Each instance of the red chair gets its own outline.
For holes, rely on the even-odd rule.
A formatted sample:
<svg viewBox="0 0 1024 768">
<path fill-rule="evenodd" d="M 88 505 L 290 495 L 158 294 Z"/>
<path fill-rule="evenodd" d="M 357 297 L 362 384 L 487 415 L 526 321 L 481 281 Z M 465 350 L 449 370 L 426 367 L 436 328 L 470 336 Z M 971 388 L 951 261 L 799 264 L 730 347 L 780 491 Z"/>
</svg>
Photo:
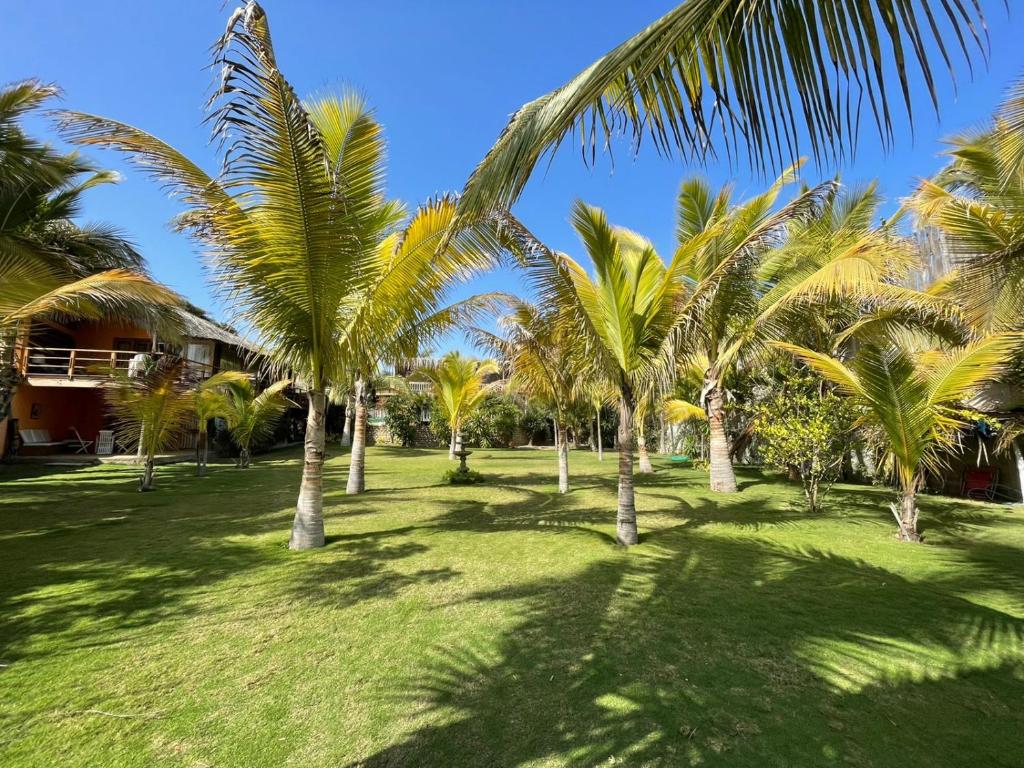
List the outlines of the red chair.
<svg viewBox="0 0 1024 768">
<path fill-rule="evenodd" d="M 998 469 L 994 467 L 980 467 L 965 470 L 962 485 L 962 495 L 970 499 L 995 501 L 998 485 Z"/>
</svg>

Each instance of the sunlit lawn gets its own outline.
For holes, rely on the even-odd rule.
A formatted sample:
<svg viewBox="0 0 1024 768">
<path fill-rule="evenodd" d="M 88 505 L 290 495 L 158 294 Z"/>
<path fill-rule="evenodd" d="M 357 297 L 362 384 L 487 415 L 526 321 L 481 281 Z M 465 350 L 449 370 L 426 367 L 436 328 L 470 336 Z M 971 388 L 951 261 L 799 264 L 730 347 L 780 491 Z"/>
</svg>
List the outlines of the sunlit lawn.
<svg viewBox="0 0 1024 768">
<path fill-rule="evenodd" d="M 628 551 L 614 547 L 615 457 L 599 464 L 589 451 L 572 454 L 573 492 L 557 496 L 552 452 L 476 451 L 470 464 L 490 477 L 487 486 L 455 488 L 438 485 L 448 461 L 442 452 L 370 449 L 366 496 L 344 497 L 345 456 L 327 465 L 327 548 L 299 555 L 285 549 L 298 477 L 298 454 L 272 454 L 247 471 L 217 466 L 209 478 L 194 478 L 188 465 L 159 468 L 157 493 L 139 495 L 131 468 L 92 468 L 56 474 L 22 468 L 0 470 L 0 766 L 559 766 L 563 765 L 756 766 L 1019 766 L 1024 764 L 1024 511 L 935 498 L 923 502 L 924 547 L 897 544 L 883 490 L 838 488 L 824 516 L 802 513 L 795 487 L 746 472 L 738 497 L 713 497 L 699 472 L 667 467 L 639 482 L 642 545 Z"/>
</svg>

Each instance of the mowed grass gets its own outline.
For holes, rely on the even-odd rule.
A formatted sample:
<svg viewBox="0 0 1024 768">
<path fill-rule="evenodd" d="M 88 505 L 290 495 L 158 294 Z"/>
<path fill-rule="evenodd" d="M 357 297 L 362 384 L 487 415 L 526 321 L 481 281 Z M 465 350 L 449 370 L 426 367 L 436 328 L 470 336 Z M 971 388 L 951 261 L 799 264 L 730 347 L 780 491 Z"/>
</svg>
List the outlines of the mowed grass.
<svg viewBox="0 0 1024 768">
<path fill-rule="evenodd" d="M 368 494 L 353 499 L 343 495 L 347 457 L 331 457 L 326 470 L 328 547 L 299 554 L 285 549 L 300 468 L 298 453 L 271 454 L 247 472 L 217 465 L 209 478 L 195 478 L 189 465 L 159 468 L 157 492 L 139 495 L 131 468 L 102 467 L 52 473 L 18 467 L 0 470 L 0 761 L 3 766 L 689 766 L 1024 766 L 1024 511 L 931 497 L 923 501 L 924 546 L 895 543 L 885 490 L 837 487 L 823 516 L 808 516 L 794 487 L 754 472 L 741 472 L 742 493 L 728 498 L 706 491 L 706 475 L 657 463 L 658 475 L 637 479 L 642 544 L 627 551 L 614 545 L 615 463 L 580 450 L 571 456 L 573 491 L 559 497 L 552 452 L 478 450 L 469 463 L 490 478 L 485 486 L 453 488 L 438 483 L 448 464 L 444 452 L 375 448 L 368 450 Z"/>
</svg>

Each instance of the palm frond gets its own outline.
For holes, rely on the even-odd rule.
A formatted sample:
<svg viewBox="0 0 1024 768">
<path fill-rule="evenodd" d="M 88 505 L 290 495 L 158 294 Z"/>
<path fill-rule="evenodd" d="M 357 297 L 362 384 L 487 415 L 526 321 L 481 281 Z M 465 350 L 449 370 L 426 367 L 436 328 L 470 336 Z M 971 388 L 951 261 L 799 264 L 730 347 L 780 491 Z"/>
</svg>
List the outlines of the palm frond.
<svg viewBox="0 0 1024 768">
<path fill-rule="evenodd" d="M 963 32 L 968 30 L 983 57 L 986 53 L 980 6 L 942 0 L 825 0 L 812 4 L 799 0 L 688 0 L 593 63 L 566 84 L 518 109 L 469 179 L 462 200 L 462 210 L 476 214 L 494 207 L 508 208 L 516 200 L 538 162 L 575 132 L 584 157 L 591 160 L 620 131 L 631 133 L 635 152 L 645 134 L 662 154 L 677 151 L 690 159 L 703 160 L 723 148 L 731 157 L 745 151 L 755 169 L 780 168 L 801 155 L 804 136 L 817 160 L 838 162 L 857 140 L 864 94 L 884 145 L 892 145 L 893 127 L 887 72 L 895 72 L 907 114 L 913 118 L 907 73 L 912 60 L 922 69 L 929 94 L 938 109 L 928 39 L 937 46 L 952 77 L 954 70 L 946 45 L 954 34 L 968 64 L 971 51 Z"/>
</svg>

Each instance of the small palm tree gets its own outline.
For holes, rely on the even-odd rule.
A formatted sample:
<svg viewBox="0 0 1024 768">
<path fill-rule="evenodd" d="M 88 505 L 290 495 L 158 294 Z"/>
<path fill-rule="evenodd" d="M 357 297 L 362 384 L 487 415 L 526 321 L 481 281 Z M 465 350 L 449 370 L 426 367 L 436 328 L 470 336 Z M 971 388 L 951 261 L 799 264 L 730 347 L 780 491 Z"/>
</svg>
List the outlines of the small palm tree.
<svg viewBox="0 0 1024 768">
<path fill-rule="evenodd" d="M 816 0 L 687 0 L 594 62 L 562 86 L 518 108 L 469 179 L 460 206 L 467 215 L 499 207 L 508 209 L 521 193 L 538 162 L 558 148 L 569 134 L 577 133 L 586 158 L 593 160 L 598 146 L 608 146 L 620 132 L 630 133 L 636 150 L 646 134 L 662 154 L 701 160 L 724 152 L 731 157 L 745 151 L 755 169 L 780 168 L 801 156 L 801 143 L 809 144 L 816 160 L 837 163 L 854 150 L 864 93 L 884 145 L 892 146 L 894 136 L 890 95 L 897 80 L 907 112 L 912 118 L 909 79 L 912 58 L 921 67 L 932 102 L 939 106 L 928 51 L 940 50 L 953 77 L 949 47 L 958 46 L 969 63 L 970 53 L 963 30 L 969 28 L 982 58 L 986 53 L 980 4 L 939 0 Z"/>
<path fill-rule="evenodd" d="M 240 468 L 248 468 L 251 463 L 251 450 L 254 443 L 269 438 L 287 409 L 292 403 L 283 392 L 292 384 L 292 380 L 282 380 L 274 383 L 258 393 L 252 379 L 247 377 L 231 380 L 225 384 L 228 408 L 225 412 L 224 417 L 231 434 L 232 439 L 241 451 L 236 465 Z"/>
<path fill-rule="evenodd" d="M 104 390 L 106 402 L 118 423 L 120 441 L 128 445 L 137 445 L 144 462 L 144 471 L 139 484 L 139 491 L 151 491 L 154 487 L 155 457 L 186 431 L 194 415 L 194 394 L 185 361 L 181 357 L 167 355 L 154 359 L 149 359 L 141 370 L 127 373 L 113 372 L 115 378 Z"/>
<path fill-rule="evenodd" d="M 569 410 L 579 392 L 579 347 L 569 325 L 558 320 L 557 309 L 545 311 L 525 301 L 509 300 L 511 312 L 499 319 L 499 325 L 504 332 L 503 338 L 476 327 L 473 332 L 476 342 L 488 347 L 500 357 L 507 371 L 509 386 L 554 412 L 559 475 L 559 493 L 567 493 L 569 489 L 569 456 L 568 433 Z"/>
<path fill-rule="evenodd" d="M 899 489 L 899 503 L 892 508 L 899 526 L 898 537 L 904 541 L 919 541 L 916 495 L 923 483 L 926 472 L 938 472 L 942 467 L 942 454 L 955 448 L 955 433 L 970 425 L 961 414 L 963 405 L 983 384 L 1001 376 L 1011 354 L 1022 342 L 1020 334 L 1004 334 L 989 337 L 948 351 L 932 349 L 921 352 L 900 340 L 898 335 L 885 340 L 860 341 L 853 357 L 847 361 L 797 346 L 781 343 L 776 346 L 790 352 L 832 383 L 865 413 L 865 422 L 876 427 L 885 438 Z"/>
<path fill-rule="evenodd" d="M 249 375 L 241 371 L 222 371 L 201 382 L 193 394 L 193 408 L 197 422 L 196 467 L 197 476 L 206 475 L 208 452 L 208 431 L 209 421 L 215 418 L 226 418 L 232 407 L 226 390 L 229 383 L 249 380 Z"/>
<path fill-rule="evenodd" d="M 494 387 L 487 384 L 487 378 L 499 372 L 499 366 L 492 360 L 476 360 L 455 351 L 448 353 L 434 366 L 421 369 L 420 373 L 433 384 L 435 401 L 445 417 L 451 434 L 448 459 L 454 460 L 457 445 L 461 443 L 461 429 L 465 421 L 481 404 Z"/>
</svg>

